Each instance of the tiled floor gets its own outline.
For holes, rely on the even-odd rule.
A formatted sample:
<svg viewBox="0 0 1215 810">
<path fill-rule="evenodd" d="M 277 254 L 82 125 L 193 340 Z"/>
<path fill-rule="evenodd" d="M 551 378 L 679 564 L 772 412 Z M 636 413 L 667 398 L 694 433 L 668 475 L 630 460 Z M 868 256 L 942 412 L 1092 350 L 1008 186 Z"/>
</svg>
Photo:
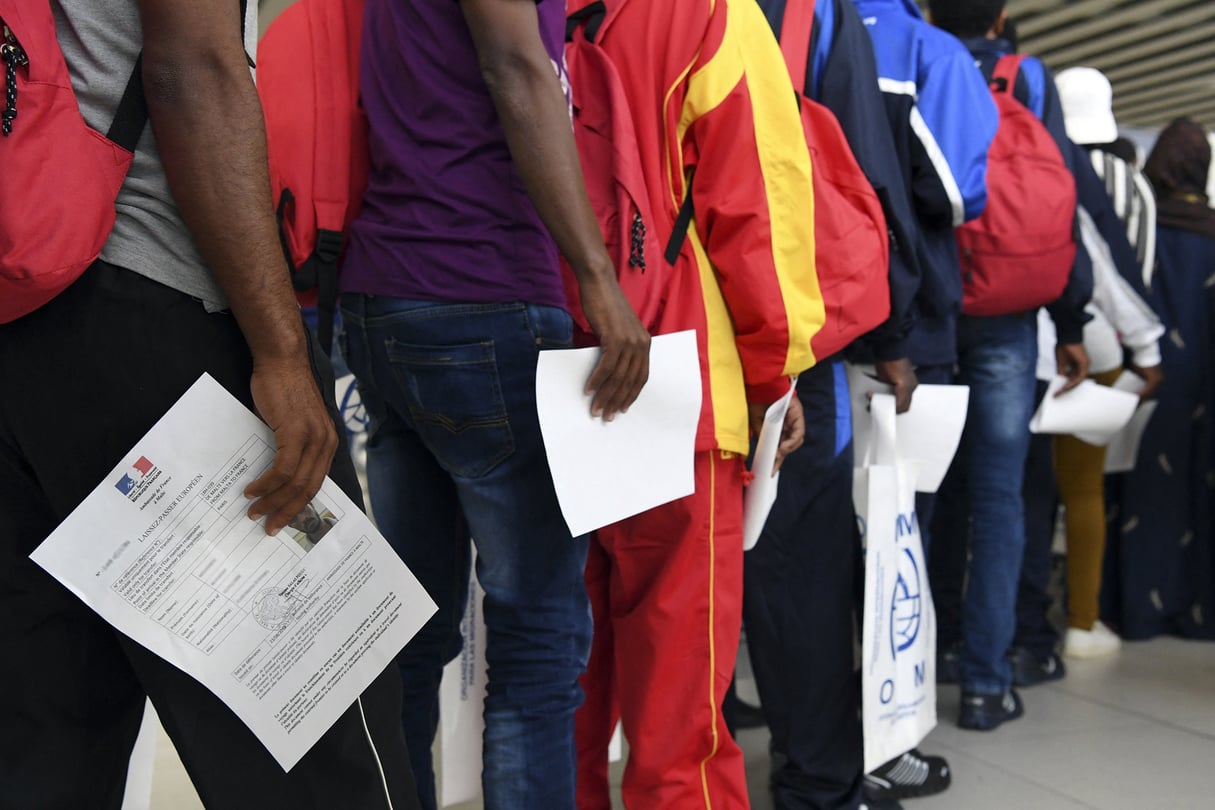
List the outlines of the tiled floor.
<svg viewBox="0 0 1215 810">
<path fill-rule="evenodd" d="M 948 756 L 954 771 L 954 786 L 941 796 L 906 802 L 907 810 L 1076 810 L 1083 807 L 1104 810 L 1209 810 L 1215 803 L 1215 644 L 1159 639 L 1151 642 L 1128 644 L 1117 658 L 1102 662 L 1069 662 L 1069 675 L 1062 681 L 1025 690 L 1026 717 L 991 733 L 966 732 L 955 728 L 957 690 L 945 686 L 940 693 L 940 724 L 921 748 Z M 201 806 L 164 740 L 158 749 L 151 810 L 194 810 Z M 765 730 L 743 732 L 754 810 L 773 808 L 767 789 L 767 738 Z M 465 805 L 460 810 L 475 810 L 476 805 Z"/>
</svg>

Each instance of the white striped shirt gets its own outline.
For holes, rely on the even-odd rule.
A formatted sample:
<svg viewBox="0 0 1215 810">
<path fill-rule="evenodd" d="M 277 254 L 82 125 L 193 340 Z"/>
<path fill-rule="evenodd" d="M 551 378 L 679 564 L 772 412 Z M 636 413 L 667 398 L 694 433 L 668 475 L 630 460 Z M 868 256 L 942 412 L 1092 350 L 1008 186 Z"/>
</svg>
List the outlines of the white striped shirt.
<svg viewBox="0 0 1215 810">
<path fill-rule="evenodd" d="M 1140 171 L 1126 163 L 1122 158 L 1101 149 L 1091 149 L 1090 158 L 1094 170 L 1103 181 L 1108 195 L 1112 201 L 1117 215 L 1126 226 L 1128 241 L 1135 250 L 1145 285 L 1150 285 L 1155 259 L 1156 217 L 1156 205 L 1154 195 L 1149 183 Z"/>
</svg>

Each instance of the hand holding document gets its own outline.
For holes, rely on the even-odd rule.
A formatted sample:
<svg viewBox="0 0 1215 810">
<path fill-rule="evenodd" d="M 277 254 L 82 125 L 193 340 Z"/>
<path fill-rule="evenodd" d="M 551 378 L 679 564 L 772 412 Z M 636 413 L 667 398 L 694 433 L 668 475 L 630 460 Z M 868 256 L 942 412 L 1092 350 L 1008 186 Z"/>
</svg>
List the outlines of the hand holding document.
<svg viewBox="0 0 1215 810">
<path fill-rule="evenodd" d="M 1072 434 L 1089 444 L 1104 445 L 1129 422 L 1140 402 L 1138 395 L 1113 387 L 1102 386 L 1091 380 L 1084 380 L 1079 386 L 1061 396 L 1057 394 L 1068 381 L 1063 376 L 1056 376 L 1051 381 L 1042 403 L 1030 422 L 1030 429 L 1032 433 Z"/>
<path fill-rule="evenodd" d="M 650 350 L 650 376 L 647 384 L 629 410 L 609 422 L 591 416 L 591 397 L 584 393 L 585 384 L 599 357 L 599 348 L 541 352 L 537 369 L 536 396 L 540 425 L 558 500 L 572 535 L 578 536 L 691 494 L 694 490 L 694 453 L 696 432 L 700 416 L 702 389 L 695 331 L 687 331 L 653 338 Z"/>
<path fill-rule="evenodd" d="M 30 557 L 116 628 L 204 684 L 243 720 L 285 770 L 290 770 L 375 679 L 436 609 L 431 599 L 358 507 L 328 478 L 310 505 L 275 537 L 266 536 L 262 523 L 248 520 L 243 489 L 265 471 L 274 458 L 274 433 L 210 377 L 205 374 Z"/>
<path fill-rule="evenodd" d="M 770 406 L 766 412 L 752 461 L 751 470 L 753 477 L 745 492 L 744 509 L 744 550 L 755 548 L 778 493 L 779 472 L 774 472 L 776 457 L 782 435 L 785 420 L 792 397 L 796 395 L 795 385 L 787 394 Z"/>
<path fill-rule="evenodd" d="M 929 493 L 936 492 L 940 487 L 957 451 L 965 424 L 969 401 L 969 387 L 963 386 L 922 384 L 915 389 L 910 410 L 896 417 L 896 458 L 910 468 L 916 479 L 916 491 Z M 870 394 L 892 394 L 892 387 L 870 376 L 857 367 L 849 364 L 849 382 L 852 404 L 854 440 L 854 454 L 858 467 L 866 457 L 871 441 L 871 419 L 868 413 Z"/>
</svg>

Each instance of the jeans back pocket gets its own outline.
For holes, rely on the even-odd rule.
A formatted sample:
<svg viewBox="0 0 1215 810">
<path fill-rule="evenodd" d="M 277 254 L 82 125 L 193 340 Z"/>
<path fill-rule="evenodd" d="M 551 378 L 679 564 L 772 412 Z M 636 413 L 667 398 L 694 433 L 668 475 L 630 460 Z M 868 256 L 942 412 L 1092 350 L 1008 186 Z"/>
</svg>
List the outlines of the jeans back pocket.
<svg viewBox="0 0 1215 810">
<path fill-rule="evenodd" d="M 436 346 L 408 344 L 390 339 L 386 345 L 387 356 L 408 407 L 415 429 L 441 465 L 452 475 L 469 478 L 483 477 L 512 454 L 515 446 L 499 378 L 494 342 L 490 340 L 467 344 Z"/>
</svg>

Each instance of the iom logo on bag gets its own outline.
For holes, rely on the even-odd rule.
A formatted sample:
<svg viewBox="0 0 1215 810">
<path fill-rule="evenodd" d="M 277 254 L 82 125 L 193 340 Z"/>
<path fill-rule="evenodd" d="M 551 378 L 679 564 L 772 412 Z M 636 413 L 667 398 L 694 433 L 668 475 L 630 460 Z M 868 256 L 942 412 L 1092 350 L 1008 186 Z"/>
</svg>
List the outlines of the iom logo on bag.
<svg viewBox="0 0 1215 810">
<path fill-rule="evenodd" d="M 141 491 L 141 486 L 156 468 L 154 464 L 145 457 L 141 456 L 133 464 L 131 468 L 115 485 L 118 490 L 131 501 L 137 500 Z"/>
<path fill-rule="evenodd" d="M 892 655 L 896 657 L 914 645 L 921 630 L 924 604 L 922 580 L 919 566 L 910 549 L 901 548 L 897 558 L 897 575 L 891 602 L 890 630 Z M 899 515 L 897 522 L 897 538 L 918 536 L 917 518 L 914 512 L 909 515 Z"/>
</svg>

